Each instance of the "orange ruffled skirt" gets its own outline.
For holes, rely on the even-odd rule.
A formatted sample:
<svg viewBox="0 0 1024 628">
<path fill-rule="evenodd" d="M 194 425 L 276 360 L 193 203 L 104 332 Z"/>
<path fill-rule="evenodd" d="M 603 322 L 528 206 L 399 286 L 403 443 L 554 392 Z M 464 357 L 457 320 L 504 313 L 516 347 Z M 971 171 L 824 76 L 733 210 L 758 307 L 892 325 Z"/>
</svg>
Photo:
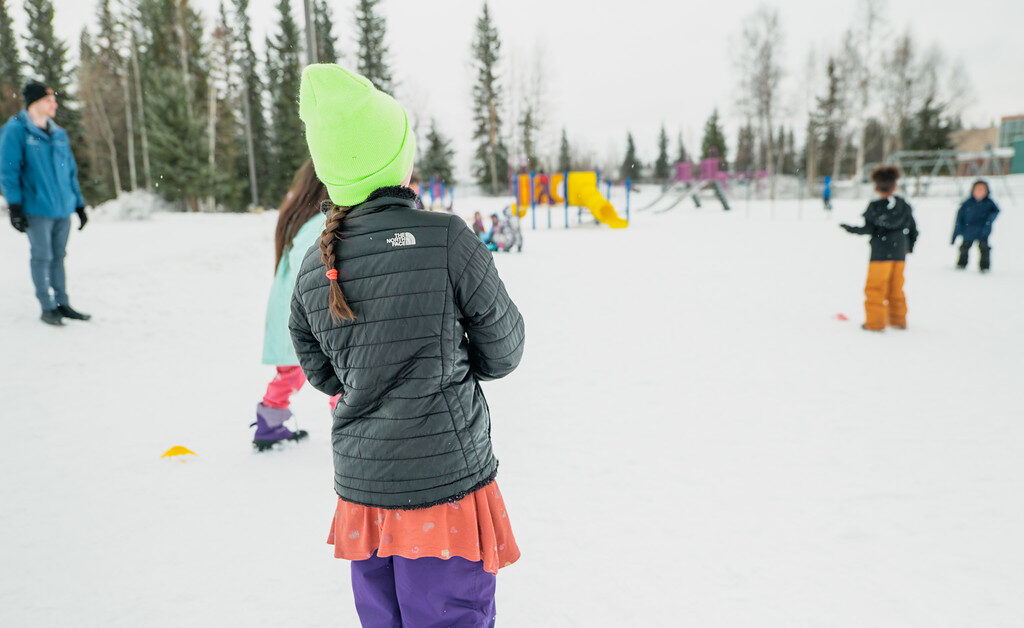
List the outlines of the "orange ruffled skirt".
<svg viewBox="0 0 1024 628">
<path fill-rule="evenodd" d="M 482 561 L 485 571 L 496 574 L 499 568 L 506 567 L 519 560 L 520 552 L 512 533 L 509 519 L 497 482 L 493 482 L 458 501 L 417 510 L 396 510 L 358 505 L 339 498 L 327 543 L 334 545 L 335 557 L 350 560 L 362 560 L 372 557 L 375 551 L 379 557 L 398 556 L 411 559 L 429 557 L 447 559 L 455 555 L 473 562 Z"/>
</svg>

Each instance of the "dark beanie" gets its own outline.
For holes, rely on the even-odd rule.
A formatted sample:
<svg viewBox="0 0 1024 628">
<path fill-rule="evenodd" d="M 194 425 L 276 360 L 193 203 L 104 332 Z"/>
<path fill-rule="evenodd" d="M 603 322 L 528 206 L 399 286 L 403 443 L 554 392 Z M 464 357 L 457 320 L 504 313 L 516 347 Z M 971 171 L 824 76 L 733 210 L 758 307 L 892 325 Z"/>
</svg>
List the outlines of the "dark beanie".
<svg viewBox="0 0 1024 628">
<path fill-rule="evenodd" d="M 23 95 L 26 107 L 30 106 L 33 103 L 53 93 L 52 90 L 42 83 L 37 81 L 30 81 L 23 88 Z"/>
</svg>

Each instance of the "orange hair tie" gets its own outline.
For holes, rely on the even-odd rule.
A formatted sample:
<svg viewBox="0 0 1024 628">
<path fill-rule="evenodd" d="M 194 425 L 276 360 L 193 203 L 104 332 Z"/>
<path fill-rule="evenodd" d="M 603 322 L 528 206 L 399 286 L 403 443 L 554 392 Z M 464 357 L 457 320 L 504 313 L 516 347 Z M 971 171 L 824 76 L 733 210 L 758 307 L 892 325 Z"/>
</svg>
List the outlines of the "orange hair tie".
<svg viewBox="0 0 1024 628">
<path fill-rule="evenodd" d="M 336 281 L 338 278 L 338 271 L 335 269 L 330 269 L 332 270 L 328 270 L 325 274 L 328 279 L 332 281 Z"/>
</svg>

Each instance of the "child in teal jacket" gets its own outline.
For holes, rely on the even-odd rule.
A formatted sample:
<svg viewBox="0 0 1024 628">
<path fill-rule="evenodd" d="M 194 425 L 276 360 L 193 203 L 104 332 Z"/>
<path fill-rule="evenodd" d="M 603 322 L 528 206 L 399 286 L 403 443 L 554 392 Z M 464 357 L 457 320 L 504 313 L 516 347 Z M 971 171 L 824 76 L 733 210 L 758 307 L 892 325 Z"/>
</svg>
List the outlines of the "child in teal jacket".
<svg viewBox="0 0 1024 628">
<path fill-rule="evenodd" d="M 307 250 L 318 241 L 324 229 L 325 217 L 320 211 L 320 204 L 328 198 L 324 185 L 317 179 L 311 161 L 307 160 L 297 173 L 280 209 L 275 235 L 276 268 L 267 308 L 262 360 L 264 364 L 276 366 L 276 373 L 257 409 L 253 445 L 259 452 L 285 440 L 299 440 L 308 435 L 304 430 L 291 430 L 283 424 L 292 414 L 289 408 L 291 395 L 302 387 L 306 381 L 294 349 L 288 327 L 291 299 L 298 271 Z M 338 402 L 335 396 L 331 401 L 331 408 Z"/>
</svg>

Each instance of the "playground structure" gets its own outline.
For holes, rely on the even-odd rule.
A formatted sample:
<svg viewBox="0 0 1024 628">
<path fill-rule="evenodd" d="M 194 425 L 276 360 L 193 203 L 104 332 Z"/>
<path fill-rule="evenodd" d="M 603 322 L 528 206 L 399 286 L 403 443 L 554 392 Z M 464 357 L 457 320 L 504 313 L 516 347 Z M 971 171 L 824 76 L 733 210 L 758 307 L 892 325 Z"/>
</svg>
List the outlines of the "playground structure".
<svg viewBox="0 0 1024 628">
<path fill-rule="evenodd" d="M 599 173 L 594 171 L 584 172 L 566 172 L 549 174 L 547 180 L 533 172 L 516 176 L 514 180 L 514 194 L 516 198 L 512 212 L 520 218 L 526 217 L 528 206 L 531 216 L 531 228 L 536 230 L 537 222 L 538 204 L 546 199 L 548 229 L 552 227 L 552 208 L 560 204 L 564 211 L 564 227 L 569 228 L 570 207 L 577 207 L 577 225 L 582 221 L 582 210 L 587 209 L 597 222 L 604 224 L 614 229 L 628 227 L 631 181 L 626 179 L 626 195 L 625 218 L 620 217 L 615 208 L 609 201 L 611 185 L 611 181 L 605 181 L 607 188 L 607 195 L 602 195 L 599 189 Z"/>
<path fill-rule="evenodd" d="M 725 191 L 730 178 L 728 173 L 720 171 L 720 160 L 716 158 L 709 158 L 700 161 L 698 174 L 694 174 L 694 164 L 687 162 L 677 163 L 673 182 L 664 188 L 661 194 L 640 210 L 645 211 L 658 207 L 654 213 L 663 213 L 675 208 L 687 198 L 691 199 L 697 208 L 702 207 L 701 193 L 706 190 L 710 190 L 728 212 L 731 208 Z M 759 183 L 768 173 L 740 173 L 734 177 L 743 180 L 755 180 Z M 666 198 L 671 198 L 669 204 L 661 205 Z"/>
<path fill-rule="evenodd" d="M 905 179 L 904 189 L 912 196 L 927 196 L 932 185 L 942 176 L 951 177 L 955 183 L 957 194 L 967 194 L 966 190 L 962 188 L 961 178 L 968 180 L 980 177 L 1003 178 L 1011 172 L 1011 161 L 1013 157 L 1013 149 L 999 148 L 988 148 L 987 150 L 974 152 L 960 152 L 952 150 L 908 151 L 896 151 L 890 157 L 887 163 L 898 166 L 901 170 Z M 866 164 L 863 173 L 863 180 L 867 180 L 872 169 L 881 164 Z"/>
</svg>

